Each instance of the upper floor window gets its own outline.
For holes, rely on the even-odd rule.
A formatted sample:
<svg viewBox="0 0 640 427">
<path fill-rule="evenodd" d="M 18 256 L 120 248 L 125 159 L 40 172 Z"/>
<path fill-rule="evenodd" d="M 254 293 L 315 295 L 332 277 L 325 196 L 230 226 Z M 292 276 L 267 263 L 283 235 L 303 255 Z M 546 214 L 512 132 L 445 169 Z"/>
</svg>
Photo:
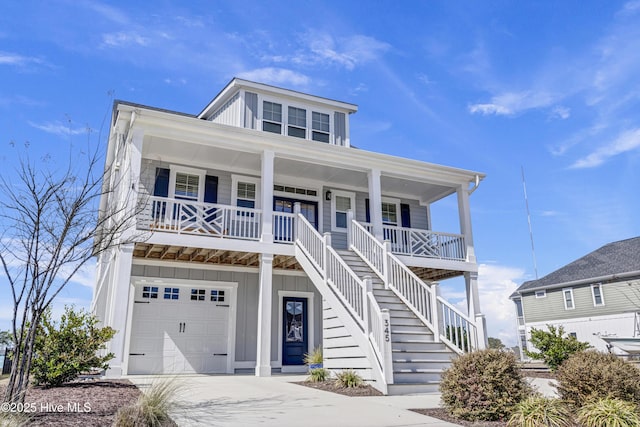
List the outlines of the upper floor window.
<svg viewBox="0 0 640 427">
<path fill-rule="evenodd" d="M 355 209 L 355 194 L 353 193 L 341 191 L 333 191 L 333 196 L 331 202 L 333 220 L 332 229 L 335 231 L 346 231 L 347 225 L 347 211 Z"/>
<path fill-rule="evenodd" d="M 282 133 L 282 105 L 268 101 L 263 101 L 263 131 L 265 131 L 280 134 Z"/>
<path fill-rule="evenodd" d="M 174 192 L 175 198 L 180 199 L 192 200 L 197 201 L 199 196 L 199 184 L 200 176 L 198 175 L 179 172 L 176 172 L 175 177 L 175 190 Z"/>
<path fill-rule="evenodd" d="M 301 138 L 306 138 L 306 110 L 304 109 L 288 106 L 288 135 Z"/>
<path fill-rule="evenodd" d="M 604 305 L 604 301 L 602 291 L 601 284 L 593 284 L 591 287 L 594 306 L 602 306 Z"/>
<path fill-rule="evenodd" d="M 328 143 L 330 142 L 330 128 L 329 115 L 327 114 L 316 112 L 312 112 L 312 139 L 316 141 Z"/>
<path fill-rule="evenodd" d="M 535 297 L 538 298 L 545 298 L 546 296 L 546 290 L 539 290 L 535 292 Z"/>
<path fill-rule="evenodd" d="M 397 226 L 398 224 L 398 208 L 399 204 L 397 201 L 387 200 L 383 200 L 381 208 L 382 210 L 382 220 L 384 224 L 388 225 Z"/>
<path fill-rule="evenodd" d="M 255 208 L 256 202 L 256 184 L 247 182 L 238 182 L 237 187 L 237 206 L 251 208 Z"/>
<path fill-rule="evenodd" d="M 569 288 L 563 290 L 563 294 L 565 309 L 567 310 L 574 309 L 575 307 L 574 303 L 573 292 L 571 288 Z"/>
</svg>

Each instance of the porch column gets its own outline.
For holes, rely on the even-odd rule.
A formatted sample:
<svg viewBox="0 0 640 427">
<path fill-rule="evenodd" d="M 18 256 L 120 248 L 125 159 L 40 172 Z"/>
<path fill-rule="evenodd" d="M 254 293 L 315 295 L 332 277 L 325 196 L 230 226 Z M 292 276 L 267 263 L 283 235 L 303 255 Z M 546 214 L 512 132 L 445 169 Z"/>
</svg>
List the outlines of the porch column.
<svg viewBox="0 0 640 427">
<path fill-rule="evenodd" d="M 258 316 L 257 333 L 257 352 L 255 374 L 257 376 L 271 376 L 271 337 L 272 305 L 272 286 L 273 254 L 262 254 L 260 261 L 259 286 Z"/>
<path fill-rule="evenodd" d="M 113 185 L 118 187 L 118 191 L 113 193 L 119 195 L 118 200 L 108 200 L 112 204 L 116 203 L 114 210 L 107 210 L 107 215 L 113 215 L 115 221 L 125 221 L 128 227 L 122 234 L 121 239 L 123 243 L 130 242 L 136 238 L 136 220 L 135 216 L 138 202 L 138 193 L 139 191 L 144 133 L 143 129 L 134 129 L 126 147 L 127 151 L 122 162 L 125 165 L 130 169 L 119 172 L 118 180 Z M 123 213 L 114 214 L 123 204 L 126 208 Z M 120 160 L 116 159 L 113 166 Z"/>
<path fill-rule="evenodd" d="M 262 223 L 262 232 L 261 241 L 267 243 L 273 242 L 273 196 L 274 174 L 274 151 L 265 150 L 262 154 L 261 183 L 262 188 L 261 195 Z"/>
<path fill-rule="evenodd" d="M 464 186 L 462 185 L 457 188 L 458 207 L 460 226 L 460 230 L 465 240 L 465 244 L 466 254 L 468 262 L 476 263 L 471 222 L 469 195 L 469 190 Z"/>
<path fill-rule="evenodd" d="M 376 169 L 372 169 L 368 171 L 369 208 L 370 214 L 370 219 L 372 226 L 372 233 L 381 243 L 384 239 L 382 219 L 382 213 L 381 178 L 381 171 Z"/>
<path fill-rule="evenodd" d="M 486 329 L 486 321 L 485 316 L 481 313 L 477 280 L 478 280 L 478 273 L 474 272 L 466 272 L 464 275 L 465 279 L 467 300 L 468 317 L 473 320 L 476 326 L 478 334 L 478 344 L 480 349 L 486 348 L 487 344 Z"/>
<path fill-rule="evenodd" d="M 126 373 L 124 370 L 127 362 L 127 355 L 125 355 L 125 338 L 127 334 L 127 320 L 129 303 L 131 280 L 131 272 L 133 248 L 134 244 L 129 244 L 121 246 L 114 260 L 116 266 L 114 274 L 110 276 L 112 280 L 107 285 L 110 287 L 108 301 L 106 303 L 106 325 L 111 327 L 116 330 L 116 334 L 109 343 L 107 351 L 115 354 L 115 358 L 109 362 L 110 367 L 106 374 L 109 377 L 118 377 Z"/>
</svg>

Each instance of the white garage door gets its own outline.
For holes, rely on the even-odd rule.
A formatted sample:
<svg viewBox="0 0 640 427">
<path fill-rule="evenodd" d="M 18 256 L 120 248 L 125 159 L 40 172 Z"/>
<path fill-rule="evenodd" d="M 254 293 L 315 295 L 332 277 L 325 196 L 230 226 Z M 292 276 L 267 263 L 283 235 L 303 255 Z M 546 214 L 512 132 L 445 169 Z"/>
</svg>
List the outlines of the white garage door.
<svg viewBox="0 0 640 427">
<path fill-rule="evenodd" d="M 128 374 L 226 373 L 227 369 L 227 361 L 230 313 L 231 289 L 222 287 L 184 286 L 153 284 L 141 284 L 135 286 L 135 300 L 133 311 L 129 353 Z"/>
</svg>

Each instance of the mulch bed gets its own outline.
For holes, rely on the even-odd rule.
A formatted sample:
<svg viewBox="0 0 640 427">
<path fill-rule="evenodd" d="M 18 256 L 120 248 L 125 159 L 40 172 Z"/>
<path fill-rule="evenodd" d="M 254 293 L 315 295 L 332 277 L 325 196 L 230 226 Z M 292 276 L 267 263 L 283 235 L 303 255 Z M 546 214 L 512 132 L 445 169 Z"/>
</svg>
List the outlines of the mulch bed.
<svg viewBox="0 0 640 427">
<path fill-rule="evenodd" d="M 505 421 L 476 421 L 472 422 L 459 419 L 452 416 L 443 408 L 434 408 L 430 409 L 410 409 L 411 411 L 425 415 L 445 421 L 467 427 L 505 427 L 508 423 Z"/>
<path fill-rule="evenodd" d="M 141 392 L 131 383 L 127 380 L 90 379 L 88 380 L 71 382 L 55 388 L 29 387 L 24 403 L 35 410 L 30 416 L 28 426 L 71 426 L 111 426 L 119 408 L 135 403 Z M 5 385 L 0 385 L 0 396 L 4 395 Z"/>
<path fill-rule="evenodd" d="M 306 381 L 304 382 L 294 382 L 297 384 L 316 389 L 353 397 L 370 396 L 382 396 L 381 392 L 369 385 L 365 385 L 358 387 L 347 388 L 336 385 L 335 381 L 313 382 Z"/>
</svg>

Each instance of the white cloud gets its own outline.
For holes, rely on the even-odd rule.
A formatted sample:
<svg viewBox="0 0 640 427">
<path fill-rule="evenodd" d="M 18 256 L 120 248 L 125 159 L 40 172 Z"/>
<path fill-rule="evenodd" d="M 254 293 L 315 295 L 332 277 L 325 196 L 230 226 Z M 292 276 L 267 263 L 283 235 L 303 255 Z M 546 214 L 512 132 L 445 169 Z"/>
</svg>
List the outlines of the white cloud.
<svg viewBox="0 0 640 427">
<path fill-rule="evenodd" d="M 136 31 L 128 32 L 120 31 L 122 32 L 110 33 L 101 35 L 103 40 L 103 45 L 114 47 L 129 46 L 131 45 L 146 46 L 149 44 L 150 39 L 146 37 L 140 36 Z"/>
<path fill-rule="evenodd" d="M 506 92 L 491 98 L 491 103 L 482 103 L 470 105 L 468 108 L 470 113 L 488 115 L 492 114 L 499 115 L 514 115 L 520 112 L 532 109 L 547 107 L 553 104 L 556 97 L 550 93 L 545 91 L 523 91 L 521 92 Z"/>
<path fill-rule="evenodd" d="M 52 134 L 62 136 L 85 134 L 91 131 L 89 127 L 73 128 L 69 125 L 58 121 L 53 123 L 51 122 L 47 122 L 43 124 L 38 124 L 28 121 L 29 125 L 33 127 Z"/>
<path fill-rule="evenodd" d="M 380 56 L 390 48 L 389 44 L 379 41 L 374 38 L 363 35 L 354 35 L 346 37 L 334 38 L 331 34 L 312 31 L 307 34 L 304 39 L 307 44 L 307 49 L 311 52 L 304 52 L 294 57 L 292 62 L 305 64 L 308 63 L 329 63 L 341 66 L 349 70 L 353 70 L 357 66 L 369 62 L 377 60 Z"/>
<path fill-rule="evenodd" d="M 45 62 L 39 58 L 26 56 L 14 53 L 4 52 L 0 52 L 0 65 L 26 66 L 30 64 L 42 64 Z"/>
<path fill-rule="evenodd" d="M 244 79 L 261 82 L 262 83 L 280 84 L 287 83 L 296 86 L 306 86 L 310 81 L 309 77 L 303 74 L 287 69 L 270 67 L 266 67 L 238 73 L 237 76 Z"/>
<path fill-rule="evenodd" d="M 557 106 L 552 109 L 551 113 L 551 117 L 553 118 L 557 118 L 565 120 L 566 119 L 570 117 L 570 113 L 571 111 L 569 108 L 561 106 Z"/>
<path fill-rule="evenodd" d="M 576 161 L 570 168 L 578 169 L 590 168 L 599 166 L 610 158 L 618 155 L 627 152 L 640 148 L 640 127 L 633 130 L 623 132 L 614 140 L 596 150 L 590 154 Z"/>
</svg>

